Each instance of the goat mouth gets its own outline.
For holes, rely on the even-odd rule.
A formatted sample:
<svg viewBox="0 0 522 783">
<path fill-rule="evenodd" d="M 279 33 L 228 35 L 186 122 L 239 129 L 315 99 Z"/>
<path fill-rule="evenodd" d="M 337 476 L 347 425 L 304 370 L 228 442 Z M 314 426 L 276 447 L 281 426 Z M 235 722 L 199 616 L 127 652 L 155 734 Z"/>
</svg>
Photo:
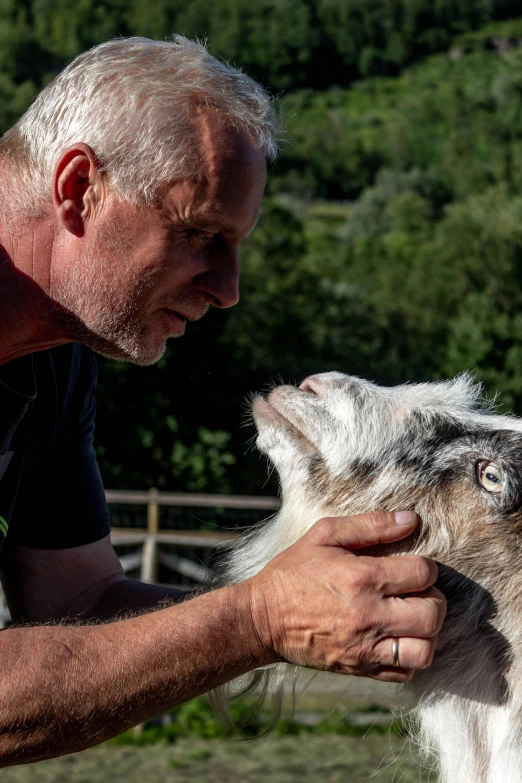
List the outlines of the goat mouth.
<svg viewBox="0 0 522 783">
<path fill-rule="evenodd" d="M 268 397 L 258 396 L 254 399 L 253 406 L 253 415 L 259 430 L 262 421 L 269 423 L 279 431 L 283 431 L 287 435 L 295 442 L 297 442 L 308 455 L 315 457 L 319 455 L 317 447 L 306 437 L 298 426 L 288 416 L 286 410 L 279 400 L 274 400 L 272 393 Z"/>
</svg>

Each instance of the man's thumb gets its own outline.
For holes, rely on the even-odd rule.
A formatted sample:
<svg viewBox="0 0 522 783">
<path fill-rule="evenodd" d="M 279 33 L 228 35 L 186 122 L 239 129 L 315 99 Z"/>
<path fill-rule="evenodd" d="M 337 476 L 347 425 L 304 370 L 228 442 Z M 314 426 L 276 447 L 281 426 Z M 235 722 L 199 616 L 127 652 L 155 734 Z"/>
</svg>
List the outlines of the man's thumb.
<svg viewBox="0 0 522 783">
<path fill-rule="evenodd" d="M 404 538 L 411 534 L 419 522 L 417 515 L 414 511 L 406 510 L 397 512 L 373 511 L 365 514 L 348 517 L 330 517 L 319 520 L 310 531 L 309 535 L 313 537 L 315 543 L 325 546 L 339 546 L 349 549 L 358 549 L 382 543 L 390 543 Z"/>
</svg>

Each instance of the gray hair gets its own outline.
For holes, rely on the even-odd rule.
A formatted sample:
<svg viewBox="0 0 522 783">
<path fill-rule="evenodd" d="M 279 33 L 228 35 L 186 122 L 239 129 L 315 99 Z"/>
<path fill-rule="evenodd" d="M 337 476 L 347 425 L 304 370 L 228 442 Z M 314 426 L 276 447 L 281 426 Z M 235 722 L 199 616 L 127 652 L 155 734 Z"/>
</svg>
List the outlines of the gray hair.
<svg viewBox="0 0 522 783">
<path fill-rule="evenodd" d="M 277 155 L 280 122 L 270 97 L 262 87 L 239 70 L 212 57 L 203 43 L 176 34 L 167 42 L 138 37 L 110 40 L 80 55 L 43 89 L 26 112 L 0 142 L 0 153 L 17 165 L 22 179 L 20 194 L 11 194 L 25 210 L 39 212 L 50 199 L 50 182 L 59 157 L 65 148 L 77 142 L 84 142 L 92 147 L 118 194 L 135 203 L 152 203 L 159 185 L 179 176 L 192 176 L 196 173 L 199 159 L 199 140 L 194 128 L 198 112 L 206 108 L 215 109 L 230 119 L 230 123 L 250 136 L 270 160 Z"/>
</svg>

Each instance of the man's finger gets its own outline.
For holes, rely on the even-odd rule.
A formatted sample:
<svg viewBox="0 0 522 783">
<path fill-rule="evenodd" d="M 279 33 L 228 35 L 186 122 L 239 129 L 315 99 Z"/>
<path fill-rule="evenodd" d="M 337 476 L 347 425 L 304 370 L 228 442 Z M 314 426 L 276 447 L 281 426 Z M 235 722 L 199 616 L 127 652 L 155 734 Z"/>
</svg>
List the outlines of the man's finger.
<svg viewBox="0 0 522 783">
<path fill-rule="evenodd" d="M 396 596 L 412 592 L 417 593 L 431 588 L 438 579 L 438 568 L 435 562 L 429 558 L 418 555 L 399 555 L 390 557 L 367 558 L 370 567 L 375 567 L 375 577 L 378 582 L 375 586 L 386 596 Z"/>
<path fill-rule="evenodd" d="M 415 670 L 401 668 L 382 666 L 367 674 L 359 675 L 383 682 L 396 683 L 403 684 L 409 682 L 415 674 Z"/>
<path fill-rule="evenodd" d="M 375 645 L 372 657 L 382 667 L 400 668 L 410 670 L 419 670 L 428 668 L 432 662 L 436 646 L 436 638 L 426 639 L 422 639 L 411 637 L 397 637 L 399 647 L 398 654 L 398 666 L 394 666 L 394 657 L 393 652 L 394 638 L 389 638 L 383 639 Z"/>
<path fill-rule="evenodd" d="M 440 632 L 446 613 L 446 601 L 443 595 L 435 587 L 430 590 L 424 593 L 423 597 L 411 596 L 406 598 L 394 597 L 386 598 L 384 602 L 386 619 L 383 628 L 383 633 L 391 637 L 408 636 L 423 638 L 435 637 Z"/>
<path fill-rule="evenodd" d="M 363 548 L 382 543 L 390 543 L 404 538 L 412 533 L 418 523 L 418 517 L 414 511 L 402 511 L 393 513 L 384 511 L 373 511 L 365 514 L 349 517 L 330 517 L 321 519 L 312 527 L 307 535 L 317 544 L 325 546 L 337 546 L 352 550 Z"/>
</svg>

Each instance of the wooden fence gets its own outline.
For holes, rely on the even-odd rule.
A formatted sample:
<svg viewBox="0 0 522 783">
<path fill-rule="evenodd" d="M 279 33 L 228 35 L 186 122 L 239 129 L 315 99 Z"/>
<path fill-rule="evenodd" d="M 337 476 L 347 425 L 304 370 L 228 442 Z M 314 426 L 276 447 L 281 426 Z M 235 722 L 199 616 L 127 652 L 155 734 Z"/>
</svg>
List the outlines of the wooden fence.
<svg viewBox="0 0 522 783">
<path fill-rule="evenodd" d="M 158 581 L 158 570 L 160 566 L 178 576 L 165 581 L 177 584 L 180 575 L 191 584 L 206 585 L 212 580 L 213 570 L 201 561 L 208 552 L 235 538 L 239 534 L 233 531 L 207 530 L 162 530 L 160 508 L 173 506 L 193 508 L 253 510 L 268 515 L 276 510 L 279 504 L 277 498 L 269 497 L 210 495 L 186 493 L 163 493 L 153 489 L 147 491 L 125 491 L 107 490 L 106 495 L 109 506 L 116 504 L 123 506 L 146 506 L 146 525 L 142 527 L 131 527 L 113 526 L 110 538 L 116 551 L 123 549 L 118 556 L 126 574 L 133 571 L 144 581 L 153 583 Z M 0 588 L 0 628 L 6 627 L 11 618 L 3 592 Z M 201 558 L 184 556 L 188 547 L 190 551 L 201 552 Z"/>
<path fill-rule="evenodd" d="M 112 527 L 111 540 L 116 550 L 121 547 L 138 547 L 135 551 L 120 554 L 120 561 L 126 573 L 139 569 L 141 580 L 153 583 L 158 581 L 158 566 L 164 566 L 171 572 L 187 578 L 195 584 L 206 585 L 212 580 L 213 572 L 208 566 L 189 557 L 183 556 L 183 549 L 187 547 L 195 548 L 203 554 L 235 538 L 238 532 L 214 530 L 164 530 L 160 524 L 160 507 L 165 506 L 216 509 L 250 509 L 269 514 L 278 508 L 279 502 L 277 498 L 269 497 L 178 493 L 163 493 L 151 488 L 148 492 L 106 490 L 108 504 L 133 505 L 146 505 L 146 528 Z"/>
</svg>

